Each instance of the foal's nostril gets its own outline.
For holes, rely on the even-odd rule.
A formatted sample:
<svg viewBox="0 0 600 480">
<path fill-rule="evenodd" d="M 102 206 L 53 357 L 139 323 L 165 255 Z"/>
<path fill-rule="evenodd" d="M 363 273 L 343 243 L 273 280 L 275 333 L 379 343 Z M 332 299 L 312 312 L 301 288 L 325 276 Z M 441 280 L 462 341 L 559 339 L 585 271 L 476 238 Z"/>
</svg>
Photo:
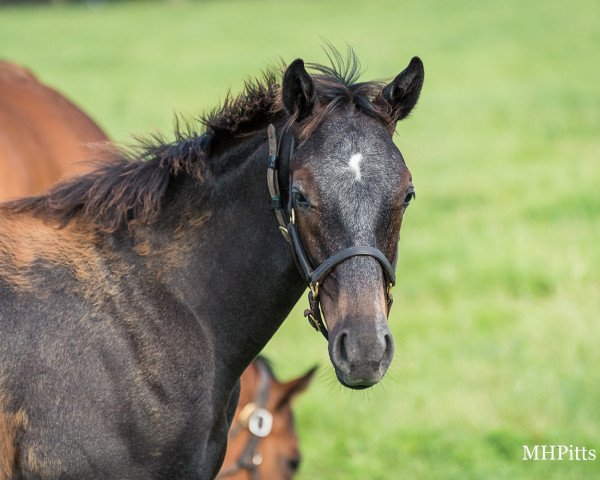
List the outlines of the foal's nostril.
<svg viewBox="0 0 600 480">
<path fill-rule="evenodd" d="M 333 363 L 336 367 L 338 369 L 345 372 L 350 372 L 350 364 L 348 348 L 348 336 L 346 332 L 342 331 L 337 334 L 330 345 L 330 352 Z"/>
<path fill-rule="evenodd" d="M 391 335 L 392 334 L 385 334 L 384 338 L 385 344 L 385 348 L 384 353 L 382 359 L 384 360 L 389 359 L 390 361 L 393 356 L 394 350 L 394 348 L 393 339 Z"/>
<path fill-rule="evenodd" d="M 288 468 L 293 472 L 296 472 L 298 469 L 300 465 L 300 458 L 290 458 L 292 459 L 288 459 L 287 464 Z"/>
<path fill-rule="evenodd" d="M 348 361 L 347 349 L 346 348 L 347 334 L 345 333 L 341 333 L 340 335 L 339 344 L 339 348 L 340 360 L 344 362 Z"/>
</svg>

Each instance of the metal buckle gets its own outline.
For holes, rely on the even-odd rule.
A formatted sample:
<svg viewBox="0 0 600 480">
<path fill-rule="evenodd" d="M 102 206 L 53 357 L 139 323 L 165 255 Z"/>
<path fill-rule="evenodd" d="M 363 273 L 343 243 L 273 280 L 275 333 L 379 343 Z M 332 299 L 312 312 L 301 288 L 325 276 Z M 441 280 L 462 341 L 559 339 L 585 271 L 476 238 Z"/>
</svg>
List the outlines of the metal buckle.
<svg viewBox="0 0 600 480">
<path fill-rule="evenodd" d="M 309 287 L 313 295 L 313 300 L 317 301 L 315 300 L 317 299 L 319 292 L 319 282 L 314 283 L 316 284 L 309 284 Z"/>
<path fill-rule="evenodd" d="M 267 410 L 263 408 L 256 408 L 250 415 L 248 419 L 248 430 L 255 436 L 263 438 L 267 436 L 271 433 L 273 420 L 272 414 Z"/>
<path fill-rule="evenodd" d="M 310 324 L 318 333 L 320 330 L 320 328 L 313 313 L 311 309 L 306 309 L 304 313 L 304 316 L 308 318 Z"/>
<path fill-rule="evenodd" d="M 291 238 L 288 231 L 285 227 L 281 226 L 279 226 L 279 229 L 286 242 L 291 243 Z"/>
</svg>

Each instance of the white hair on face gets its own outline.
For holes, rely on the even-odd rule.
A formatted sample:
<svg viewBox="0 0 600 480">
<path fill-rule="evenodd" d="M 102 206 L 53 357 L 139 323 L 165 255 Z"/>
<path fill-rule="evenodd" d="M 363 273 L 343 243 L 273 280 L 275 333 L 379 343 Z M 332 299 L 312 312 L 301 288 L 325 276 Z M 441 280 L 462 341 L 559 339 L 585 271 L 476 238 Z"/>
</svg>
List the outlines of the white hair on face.
<svg viewBox="0 0 600 480">
<path fill-rule="evenodd" d="M 351 156 L 349 161 L 348 164 L 349 168 L 354 172 L 356 181 L 361 181 L 361 173 L 360 164 L 363 158 L 361 153 L 356 153 Z"/>
</svg>

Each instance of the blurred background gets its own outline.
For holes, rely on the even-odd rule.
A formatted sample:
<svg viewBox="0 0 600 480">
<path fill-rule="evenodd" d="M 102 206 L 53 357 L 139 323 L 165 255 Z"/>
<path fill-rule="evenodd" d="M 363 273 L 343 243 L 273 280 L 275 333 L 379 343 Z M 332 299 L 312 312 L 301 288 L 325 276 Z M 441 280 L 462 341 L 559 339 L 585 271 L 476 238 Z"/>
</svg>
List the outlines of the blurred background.
<svg viewBox="0 0 600 480">
<path fill-rule="evenodd" d="M 564 444 L 600 450 L 600 46 L 600 3 L 596 0 L 550 1 L 354 1 L 182 0 L 166 2 L 0 2 L 0 58 L 28 66 L 40 79 L 70 97 L 118 142 L 129 142 L 132 134 L 171 131 L 174 111 L 194 116 L 219 104 L 229 90 L 239 93 L 245 79 L 280 59 L 325 62 L 324 39 L 343 49 L 352 44 L 363 63 L 365 79 L 388 79 L 400 72 L 415 54 L 425 63 L 426 78 L 420 102 L 412 116 L 399 124 L 395 138 L 413 174 L 417 195 L 404 220 L 391 325 L 396 342 L 397 357 L 382 384 L 363 392 L 346 391 L 336 382 L 323 339 L 303 319 L 304 298 L 266 349 L 280 378 L 297 376 L 316 363 L 322 365 L 317 380 L 295 405 L 303 458 L 299 479 L 379 479 L 430 478 L 453 479 L 580 479 L 600 478 L 600 461 L 524 462 L 522 444 Z"/>
</svg>

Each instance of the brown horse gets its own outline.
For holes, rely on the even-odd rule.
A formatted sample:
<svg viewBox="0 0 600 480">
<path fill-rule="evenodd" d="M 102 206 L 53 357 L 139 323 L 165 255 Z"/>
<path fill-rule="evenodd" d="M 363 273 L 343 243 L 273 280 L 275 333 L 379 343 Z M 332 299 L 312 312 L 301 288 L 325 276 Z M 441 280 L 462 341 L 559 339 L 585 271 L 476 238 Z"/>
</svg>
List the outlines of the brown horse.
<svg viewBox="0 0 600 480">
<path fill-rule="evenodd" d="M 4 127 L 0 134 L 0 172 L 5 170 L 11 173 L 0 177 L 0 201 L 13 194 L 32 195 L 54 183 L 58 177 L 81 172 L 90 164 L 74 164 L 91 153 L 91 143 L 109 139 L 91 118 L 58 92 L 41 83 L 26 68 L 0 61 L 0 118 Z M 240 399 L 230 433 L 227 451 L 221 475 L 233 480 L 251 478 L 286 479 L 292 476 L 299 466 L 300 456 L 291 407 L 291 400 L 306 389 L 313 377 L 315 369 L 296 379 L 283 383 L 276 379 L 269 364 L 263 357 L 258 357 L 242 374 Z M 264 430 L 256 431 L 253 422 L 263 412 L 270 417 L 269 431 L 262 437 Z M 59 155 L 63 144 L 66 158 Z M 56 146 L 55 150 L 47 150 L 48 145 Z M 23 120 L 29 123 L 19 125 Z"/>
<path fill-rule="evenodd" d="M 39 193 L 45 190 L 66 174 L 82 173 L 87 167 L 75 163 L 90 156 L 91 151 L 88 144 L 106 141 L 107 137 L 97 124 L 70 101 L 53 89 L 39 82 L 33 74 L 23 67 L 6 62 L 0 61 L 0 200 Z"/>
<path fill-rule="evenodd" d="M 274 375 L 270 365 L 264 357 L 258 357 L 244 372 L 241 378 L 240 398 L 232 426 L 229 432 L 229 438 L 226 455 L 218 479 L 239 480 L 256 480 L 260 479 L 279 480 L 291 479 L 295 474 L 300 464 L 300 454 L 297 435 L 295 431 L 291 402 L 295 397 L 306 389 L 313 378 L 316 368 L 313 368 L 300 377 L 284 383 L 279 382 Z"/>
</svg>

